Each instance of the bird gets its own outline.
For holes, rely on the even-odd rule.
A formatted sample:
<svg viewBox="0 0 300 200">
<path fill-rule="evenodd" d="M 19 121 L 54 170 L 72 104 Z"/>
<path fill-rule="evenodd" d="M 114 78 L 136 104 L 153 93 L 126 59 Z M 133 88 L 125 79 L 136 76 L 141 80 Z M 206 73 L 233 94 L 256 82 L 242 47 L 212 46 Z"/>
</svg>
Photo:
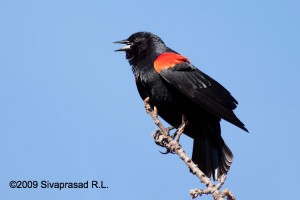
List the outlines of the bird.
<svg viewBox="0 0 300 200">
<path fill-rule="evenodd" d="M 159 116 L 172 126 L 178 128 L 185 119 L 188 123 L 184 130 L 184 134 L 193 139 L 192 161 L 204 172 L 206 176 L 218 180 L 223 174 L 227 174 L 233 161 L 233 154 L 222 138 L 221 133 L 220 121 L 223 119 L 243 130 L 248 132 L 247 128 L 238 118 L 233 111 L 237 106 L 238 102 L 225 87 L 193 65 L 188 58 L 178 53 L 167 46 L 159 36 L 149 32 L 137 32 L 130 35 L 127 39 L 113 42 L 126 45 L 116 50 L 117 51 L 125 52 L 126 58 L 131 66 L 135 78 L 135 82 L 140 96 L 144 101 L 149 96 L 149 102 L 151 107 L 156 107 Z"/>
</svg>

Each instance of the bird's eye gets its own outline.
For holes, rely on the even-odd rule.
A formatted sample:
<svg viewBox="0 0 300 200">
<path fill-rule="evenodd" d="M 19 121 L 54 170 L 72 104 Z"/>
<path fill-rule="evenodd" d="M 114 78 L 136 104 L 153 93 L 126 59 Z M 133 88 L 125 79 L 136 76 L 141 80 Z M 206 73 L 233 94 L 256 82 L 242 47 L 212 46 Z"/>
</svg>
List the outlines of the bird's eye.
<svg viewBox="0 0 300 200">
<path fill-rule="evenodd" d="M 140 38 L 136 38 L 134 41 L 134 43 L 139 43 L 143 40 Z"/>
</svg>

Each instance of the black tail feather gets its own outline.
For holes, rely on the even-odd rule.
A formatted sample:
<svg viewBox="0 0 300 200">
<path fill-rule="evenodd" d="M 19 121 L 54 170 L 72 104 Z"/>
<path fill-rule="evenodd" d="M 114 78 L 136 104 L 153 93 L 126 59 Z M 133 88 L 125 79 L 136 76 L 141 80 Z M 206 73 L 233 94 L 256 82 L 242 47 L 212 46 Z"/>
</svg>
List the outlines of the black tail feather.
<svg viewBox="0 0 300 200">
<path fill-rule="evenodd" d="M 218 127 L 211 128 L 203 127 L 202 130 L 197 130 L 199 134 L 194 134 L 194 142 L 192 159 L 206 175 L 208 177 L 212 176 L 215 181 L 223 175 L 221 174 L 225 174 L 228 172 L 233 161 L 233 155 L 229 148 L 225 143 L 220 134 L 219 121 L 218 123 Z"/>
</svg>

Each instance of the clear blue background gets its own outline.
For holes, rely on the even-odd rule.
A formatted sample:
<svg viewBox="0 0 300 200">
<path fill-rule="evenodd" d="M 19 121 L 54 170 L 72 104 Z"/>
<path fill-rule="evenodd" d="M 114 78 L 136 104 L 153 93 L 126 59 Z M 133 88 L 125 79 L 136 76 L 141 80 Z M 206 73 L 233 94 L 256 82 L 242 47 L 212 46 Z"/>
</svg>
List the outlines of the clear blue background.
<svg viewBox="0 0 300 200">
<path fill-rule="evenodd" d="M 299 186 L 300 153 L 299 146 L 299 114 L 300 22 L 300 4 L 298 0 L 234 1 L 130 1 L 76 1 L 0 0 L 0 7 L 0 180 L 0 199 L 92 199 L 146 199 L 189 199 L 188 189 L 203 187 L 176 155 L 162 155 L 157 151 L 162 149 L 154 144 L 151 134 L 156 128 L 151 119 L 144 111 L 143 104 L 137 92 L 130 66 L 122 53 L 112 52 L 121 46 L 111 43 L 116 40 L 125 39 L 132 33 L 145 30 L 158 34 L 167 45 L 189 58 L 192 63 L 227 87 L 240 103 L 236 113 L 250 130 L 248 134 L 226 122 L 222 122 L 223 137 L 236 156 L 224 187 L 231 189 L 238 199 L 294 199 Z M 60 191 L 56 189 L 10 189 L 8 185 L 10 180 L 82 181 L 103 180 L 108 189 L 65 189 Z M 191 153 L 192 140 L 183 136 L 181 140 L 186 152 Z"/>
</svg>

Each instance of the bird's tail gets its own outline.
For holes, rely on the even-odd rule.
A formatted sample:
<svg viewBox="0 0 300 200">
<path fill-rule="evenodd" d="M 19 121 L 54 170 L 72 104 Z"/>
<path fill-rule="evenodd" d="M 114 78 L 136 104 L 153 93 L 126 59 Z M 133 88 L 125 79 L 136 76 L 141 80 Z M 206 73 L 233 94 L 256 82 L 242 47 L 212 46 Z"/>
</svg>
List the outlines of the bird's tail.
<svg viewBox="0 0 300 200">
<path fill-rule="evenodd" d="M 233 160 L 233 155 L 231 151 L 224 141 L 221 136 L 219 122 L 218 126 L 210 127 L 203 127 L 201 132 L 195 135 L 194 136 L 193 154 L 192 157 L 193 162 L 198 165 L 199 168 L 205 173 L 208 178 L 212 176 L 215 181 L 224 174 L 228 172 Z"/>
</svg>

